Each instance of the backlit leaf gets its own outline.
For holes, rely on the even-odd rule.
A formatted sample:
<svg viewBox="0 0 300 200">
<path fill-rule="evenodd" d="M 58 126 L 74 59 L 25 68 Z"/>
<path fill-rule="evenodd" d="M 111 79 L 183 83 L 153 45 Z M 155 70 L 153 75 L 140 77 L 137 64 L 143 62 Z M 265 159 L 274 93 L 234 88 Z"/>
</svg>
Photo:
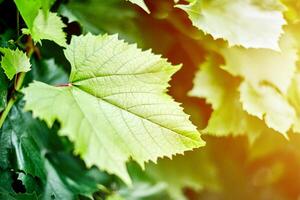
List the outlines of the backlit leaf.
<svg viewBox="0 0 300 200">
<path fill-rule="evenodd" d="M 256 116 L 262 120 L 264 119 L 269 127 L 275 129 L 275 130 L 284 134 L 286 133 L 294 122 L 295 118 L 295 112 L 293 108 L 287 101 L 284 97 L 273 88 L 268 86 L 253 86 L 247 82 L 241 83 L 240 89 L 241 101 L 245 110 L 252 115 Z"/>
<path fill-rule="evenodd" d="M 0 52 L 4 55 L 2 58 L 1 63 L 1 67 L 3 68 L 5 73 L 10 80 L 14 77 L 14 75 L 20 72 L 26 72 L 30 70 L 31 66 L 31 65 L 28 58 L 27 58 L 26 54 L 18 49 L 14 50 L 12 50 L 8 48 L 0 48 Z"/>
<path fill-rule="evenodd" d="M 252 0 L 196 0 L 188 5 L 176 5 L 187 12 L 194 26 L 195 26 L 207 33 L 212 35 L 216 39 L 221 38 L 228 41 L 229 46 L 240 45 L 249 48 L 262 48 L 279 49 L 278 44 L 278 40 L 282 32 L 282 26 L 286 23 L 281 12 L 282 6 L 273 7 L 274 3 L 271 5 L 265 3 L 266 0 L 260 1 L 256 3 Z M 279 4 L 277 0 L 277 4 Z"/>
<path fill-rule="evenodd" d="M 65 45 L 66 47 L 66 36 L 64 32 L 63 33 L 63 29 L 65 26 L 60 17 L 55 14 L 50 12 L 46 18 L 45 13 L 41 10 L 40 9 L 37 16 L 34 20 L 32 29 L 24 29 L 22 30 L 24 34 L 30 34 L 35 42 L 41 42 L 41 40 L 50 40 L 55 42 L 59 45 L 64 47 Z"/>
<path fill-rule="evenodd" d="M 55 87 L 36 81 L 24 90 L 27 110 L 32 110 L 35 116 L 45 120 L 50 127 L 57 118 L 61 124 L 60 134 L 68 136 L 75 145 L 75 150 L 86 162 L 88 166 L 95 165 L 111 173 L 118 174 L 126 183 L 131 182 L 125 166 L 126 161 L 131 157 L 143 166 L 145 161 L 156 161 L 157 157 L 169 156 L 204 145 L 199 134 L 179 105 L 166 93 L 170 77 L 178 70 L 178 66 L 173 66 L 165 60 L 147 51 L 143 52 L 134 45 L 129 45 L 120 40 L 115 36 L 94 36 L 90 34 L 85 36 L 73 37 L 71 44 L 66 49 L 65 54 L 72 67 L 70 78 L 70 84 L 66 87 Z"/>
</svg>

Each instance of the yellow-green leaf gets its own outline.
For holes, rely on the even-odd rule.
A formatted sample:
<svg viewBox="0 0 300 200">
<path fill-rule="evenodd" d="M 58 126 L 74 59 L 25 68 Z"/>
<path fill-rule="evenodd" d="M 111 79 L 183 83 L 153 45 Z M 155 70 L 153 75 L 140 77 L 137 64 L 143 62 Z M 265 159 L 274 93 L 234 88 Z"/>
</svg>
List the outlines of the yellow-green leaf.
<svg viewBox="0 0 300 200">
<path fill-rule="evenodd" d="M 209 59 L 204 64 L 200 66 L 200 70 L 197 74 L 194 80 L 194 87 L 190 94 L 197 97 L 204 98 L 210 103 L 212 104 L 213 110 L 207 126 L 203 131 L 203 132 L 208 134 L 217 136 L 240 135 L 247 134 L 250 139 L 252 140 L 258 136 L 265 127 L 263 122 L 257 118 L 249 115 L 243 110 L 242 105 L 239 99 L 238 87 L 241 81 L 237 78 L 233 77 L 225 71 L 220 68 Z"/>
<path fill-rule="evenodd" d="M 141 51 L 134 45 L 129 45 L 122 41 L 118 40 L 117 36 L 94 36 L 90 34 L 85 36 L 74 37 L 65 51 L 65 55 L 71 64 L 70 86 L 64 87 L 55 87 L 39 82 L 35 82 L 25 89 L 26 109 L 33 111 L 33 115 L 45 120 L 50 127 L 56 119 L 61 123 L 60 134 L 67 136 L 74 142 L 76 151 L 85 161 L 88 166 L 95 165 L 111 173 L 118 174 L 126 183 L 130 182 L 125 163 L 130 157 L 142 166 L 149 160 L 155 161 L 159 157 L 174 155 L 204 145 L 196 128 L 189 120 L 183 109 L 166 93 L 169 79 L 180 67 L 173 66 L 164 59 L 147 51 Z"/>
<path fill-rule="evenodd" d="M 12 50 L 8 48 L 0 48 L 0 52 L 4 55 L 2 58 L 1 62 L 1 66 L 4 70 L 5 73 L 10 80 L 14 77 L 14 75 L 20 72 L 26 72 L 30 70 L 31 66 L 31 65 L 28 58 L 25 53 L 19 50 L 20 49 Z"/>
<path fill-rule="evenodd" d="M 207 33 L 212 35 L 216 39 L 221 38 L 228 41 L 229 46 L 240 45 L 249 48 L 269 48 L 278 50 L 278 40 L 282 32 L 282 26 L 286 23 L 280 10 L 282 10 L 280 6 L 267 6 L 272 4 L 266 4 L 264 0 L 255 3 L 251 0 L 195 0 L 188 5 L 180 5 L 176 6 L 187 12 L 194 26 L 195 26 Z"/>
<path fill-rule="evenodd" d="M 253 85 L 257 85 L 263 83 L 267 83 L 272 85 L 278 89 L 285 94 L 289 86 L 296 69 L 297 51 L 294 45 L 294 42 L 289 35 L 285 35 L 280 42 L 281 52 L 277 52 L 272 50 L 264 49 L 248 49 L 237 47 L 223 49 L 222 52 L 226 64 L 221 67 L 235 76 L 240 76 Z"/>
<path fill-rule="evenodd" d="M 42 10 L 39 10 L 38 14 L 33 23 L 33 25 L 32 29 L 24 29 L 22 30 L 24 34 L 30 34 L 35 42 L 41 42 L 41 40 L 50 40 L 55 42 L 59 45 L 65 47 L 66 45 L 66 34 L 62 31 L 65 26 L 60 17 L 55 14 L 57 13 L 53 13 L 49 12 L 47 18 Z"/>
<path fill-rule="evenodd" d="M 254 86 L 246 82 L 243 82 L 240 87 L 240 91 L 241 101 L 243 105 L 244 110 L 246 110 L 249 114 L 253 115 L 266 122 L 267 126 L 281 133 L 286 134 L 286 133 L 294 122 L 295 118 L 295 112 L 293 108 L 287 101 L 284 97 L 273 88 L 269 86 L 263 86 L 265 85 L 258 86 Z"/>
</svg>

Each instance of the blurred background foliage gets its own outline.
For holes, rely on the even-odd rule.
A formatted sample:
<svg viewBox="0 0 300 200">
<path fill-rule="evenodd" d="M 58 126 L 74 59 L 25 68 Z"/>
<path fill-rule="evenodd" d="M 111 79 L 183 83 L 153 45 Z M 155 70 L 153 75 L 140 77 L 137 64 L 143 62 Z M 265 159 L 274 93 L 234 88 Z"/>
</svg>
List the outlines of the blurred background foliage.
<svg viewBox="0 0 300 200">
<path fill-rule="evenodd" d="M 228 200 L 236 199 L 251 200 L 293 200 L 300 199 L 300 135 L 289 133 L 289 141 L 281 135 L 267 132 L 250 142 L 247 136 L 225 137 L 202 136 L 207 143 L 206 147 L 180 155 L 174 156 L 173 160 L 165 159 L 159 159 L 157 165 L 148 163 L 144 172 L 137 164 L 132 162 L 128 164 L 128 169 L 133 179 L 133 186 L 125 186 L 117 177 L 102 172 L 95 168 L 87 169 L 82 161 L 77 157 L 72 155 L 72 144 L 65 138 L 57 137 L 58 123 L 50 129 L 42 122 L 32 118 L 31 114 L 21 111 L 24 102 L 20 101 L 13 108 L 0 133 L 0 199 L 46 199 L 47 194 L 54 193 L 53 199 L 68 199 L 151 200 L 183 199 Z M 173 77 L 169 93 L 179 102 L 182 102 L 185 112 L 191 115 L 191 121 L 201 129 L 206 126 L 212 110 L 210 105 L 203 99 L 188 96 L 187 93 L 193 88 L 193 79 L 198 68 L 208 57 L 213 56 L 218 63 L 224 63 L 223 59 L 218 53 L 218 49 L 227 45 L 223 40 L 213 40 L 211 36 L 205 35 L 193 26 L 185 12 L 175 7 L 173 0 L 144 0 L 151 13 L 147 13 L 139 7 L 123 0 L 57 0 L 52 9 L 60 14 L 67 26 L 68 40 L 74 35 L 90 32 L 97 34 L 119 34 L 119 37 L 130 43 L 137 43 L 141 49 L 152 49 L 153 53 L 161 54 L 174 64 L 183 64 L 181 70 Z M 33 69 L 27 77 L 28 82 L 33 79 L 52 84 L 66 83 L 70 67 L 63 55 L 62 48 L 52 42 L 43 42 L 43 46 L 39 45 L 36 54 L 32 57 Z M 8 40 L 18 38 L 16 8 L 11 0 L 2 0 L 0 6 L 0 40 L 1 46 L 15 45 Z M 300 35 L 300 2 L 296 0 L 283 0 L 290 9 L 284 14 L 291 24 L 290 27 L 298 39 Z M 0 89 L 12 87 L 0 71 L 1 82 Z M 9 94 L 0 94 L 0 109 L 2 109 Z M 24 22 L 20 21 L 21 28 L 25 26 Z M 11 146 L 3 145 L 8 141 Z M 179 3 L 186 4 L 186 0 Z M 33 176 L 26 174 L 30 172 Z"/>
</svg>

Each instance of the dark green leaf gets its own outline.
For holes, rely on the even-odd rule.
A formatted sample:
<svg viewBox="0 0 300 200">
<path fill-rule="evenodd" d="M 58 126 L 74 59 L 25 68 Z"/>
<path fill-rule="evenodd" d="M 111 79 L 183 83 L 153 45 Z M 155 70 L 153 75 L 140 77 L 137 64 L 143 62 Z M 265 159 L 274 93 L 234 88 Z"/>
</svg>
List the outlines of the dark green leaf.
<svg viewBox="0 0 300 200">
<path fill-rule="evenodd" d="M 8 83 L 7 77 L 5 75 L 2 69 L 0 69 L 0 112 L 3 111 L 6 106 L 7 103 Z"/>
<path fill-rule="evenodd" d="M 4 169 L 11 170 L 18 172 L 26 172 L 24 173 L 18 173 L 17 179 L 24 185 L 27 193 L 31 193 L 36 192 L 42 195 L 42 199 L 46 200 L 51 198 L 68 200 L 72 200 L 80 194 L 90 196 L 98 189 L 97 185 L 109 183 L 109 176 L 95 168 L 88 170 L 83 162 L 78 158 L 73 156 L 73 145 L 65 138 L 58 137 L 57 133 L 58 127 L 56 123 L 52 129 L 47 128 L 45 123 L 32 118 L 31 114 L 27 112 L 23 112 L 23 101 L 19 101 L 11 110 L 0 132 L 0 167 Z M 0 173 L 0 187 L 5 183 L 9 183 L 10 177 L 8 173 Z M 12 191 L 7 187 L 4 194 L 6 198 L 15 198 L 15 196 L 6 196 Z M 47 80 L 55 81 L 55 78 Z M 2 185 L 1 180 L 4 180 Z"/>
<path fill-rule="evenodd" d="M 33 59 L 32 62 L 33 69 L 32 70 L 33 78 L 36 80 L 47 83 L 48 84 L 54 85 L 67 83 L 68 81 L 68 76 L 66 72 L 59 66 L 55 63 L 54 59 L 45 60 L 41 60 Z"/>
<path fill-rule="evenodd" d="M 0 144 L 4 144 L 0 146 L 2 165 L 0 165 L 3 168 L 11 167 L 15 170 L 19 171 L 20 170 L 30 174 L 34 176 L 40 177 L 45 182 L 45 172 L 43 168 L 43 159 L 40 151 L 36 144 L 31 136 L 31 131 L 28 127 L 27 119 L 28 115 L 24 114 L 21 107 L 14 106 L 6 120 L 1 129 L 0 136 Z"/>
</svg>

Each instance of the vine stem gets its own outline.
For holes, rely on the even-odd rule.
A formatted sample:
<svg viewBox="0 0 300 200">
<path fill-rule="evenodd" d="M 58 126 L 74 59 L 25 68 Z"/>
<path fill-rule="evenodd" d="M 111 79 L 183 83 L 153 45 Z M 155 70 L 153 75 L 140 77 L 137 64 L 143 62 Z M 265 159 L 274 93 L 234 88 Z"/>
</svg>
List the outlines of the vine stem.
<svg viewBox="0 0 300 200">
<path fill-rule="evenodd" d="M 14 94 L 12 94 L 12 96 L 9 101 L 5 109 L 1 115 L 0 118 L 0 128 L 2 127 L 4 122 L 12 107 L 16 101 L 16 97 L 15 99 Z M 26 73 L 23 72 L 19 74 L 18 75 L 14 90 L 17 91 L 19 91 L 20 90 L 24 80 Z"/>
<path fill-rule="evenodd" d="M 0 118 L 0 126 L 1 128 L 7 116 L 10 111 L 16 100 L 15 98 L 11 98 L 8 103 Z"/>
</svg>

